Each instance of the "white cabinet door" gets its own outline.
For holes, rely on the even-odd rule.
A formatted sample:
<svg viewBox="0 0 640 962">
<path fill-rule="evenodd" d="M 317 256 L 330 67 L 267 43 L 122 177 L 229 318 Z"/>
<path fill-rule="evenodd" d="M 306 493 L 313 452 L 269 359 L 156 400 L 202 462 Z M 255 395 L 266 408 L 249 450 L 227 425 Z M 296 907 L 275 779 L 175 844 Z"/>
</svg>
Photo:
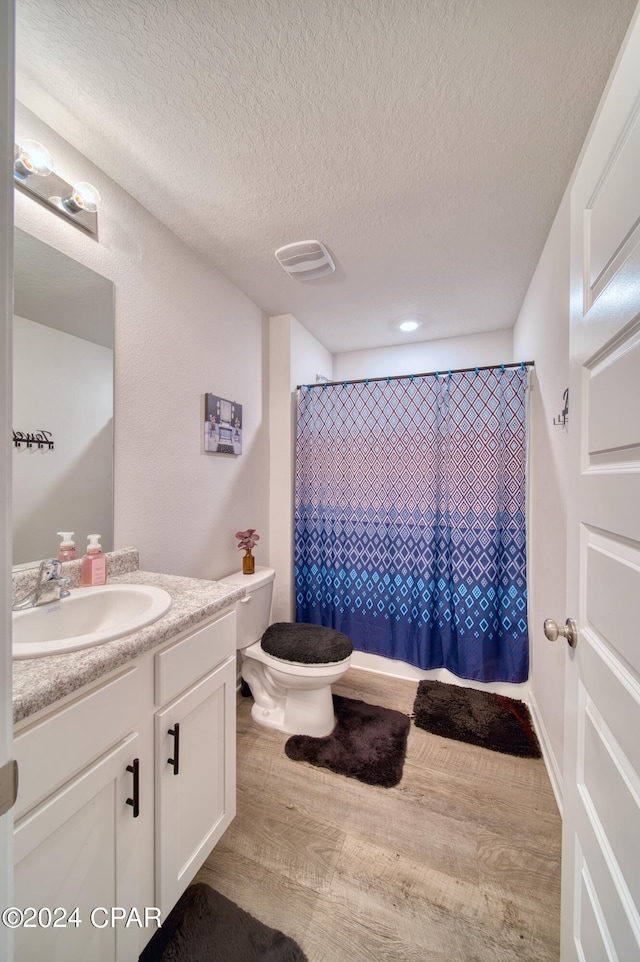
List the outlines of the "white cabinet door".
<svg viewBox="0 0 640 962">
<path fill-rule="evenodd" d="M 134 775 L 129 770 L 140 751 L 139 736 L 134 732 L 17 823 L 14 838 L 15 849 L 14 904 L 22 909 L 63 909 L 65 914 L 54 913 L 49 926 L 47 913 L 42 914 L 32 927 L 15 929 L 15 962 L 130 962 L 138 957 L 140 930 L 135 926 L 104 924 L 112 907 L 138 907 L 139 850 L 138 835 L 142 818 L 134 818 L 134 808 L 126 802 L 134 797 Z M 77 912 L 70 922 L 68 917 L 77 906 Z M 152 813 L 140 812 L 142 817 L 151 818 Z"/>
<path fill-rule="evenodd" d="M 571 497 L 569 503 L 568 612 L 578 623 L 577 647 L 567 648 L 561 959 L 565 962 L 625 962 L 640 959 L 640 649 L 638 630 L 640 587 L 640 134 L 640 18 L 637 14 L 576 175 L 571 195 Z"/>
<path fill-rule="evenodd" d="M 235 815 L 235 705 L 236 661 L 235 654 L 156 715 L 155 732 L 156 754 L 156 904 L 161 908 L 163 919 L 183 892 Z"/>
</svg>

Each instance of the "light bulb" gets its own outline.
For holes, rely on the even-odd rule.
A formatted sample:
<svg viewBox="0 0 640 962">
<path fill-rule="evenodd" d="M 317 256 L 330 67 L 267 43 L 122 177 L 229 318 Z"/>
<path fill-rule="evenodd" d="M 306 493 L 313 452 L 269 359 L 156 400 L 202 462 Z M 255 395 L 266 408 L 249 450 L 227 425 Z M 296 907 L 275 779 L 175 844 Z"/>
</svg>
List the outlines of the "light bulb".
<svg viewBox="0 0 640 962">
<path fill-rule="evenodd" d="M 399 325 L 399 329 L 404 332 L 410 332 L 416 330 L 419 326 L 419 322 L 412 320 L 407 320 Z"/>
<path fill-rule="evenodd" d="M 48 150 L 41 144 L 33 140 L 25 140 L 18 147 L 18 156 L 14 164 L 15 171 L 22 177 L 28 177 L 33 174 L 37 174 L 41 176 L 47 176 L 52 172 L 53 164 L 51 156 Z"/>
<path fill-rule="evenodd" d="M 73 213 L 84 211 L 95 213 L 98 209 L 100 205 L 101 199 L 99 192 L 95 187 L 87 182 L 79 182 L 74 186 L 70 196 L 63 200 L 63 204 L 67 209 Z"/>
</svg>

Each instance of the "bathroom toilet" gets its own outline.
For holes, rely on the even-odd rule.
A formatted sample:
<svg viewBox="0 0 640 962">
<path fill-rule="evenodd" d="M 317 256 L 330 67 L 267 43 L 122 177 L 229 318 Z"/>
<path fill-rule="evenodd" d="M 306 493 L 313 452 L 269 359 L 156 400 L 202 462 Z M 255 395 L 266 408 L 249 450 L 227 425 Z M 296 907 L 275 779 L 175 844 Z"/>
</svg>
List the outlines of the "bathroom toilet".
<svg viewBox="0 0 640 962">
<path fill-rule="evenodd" d="M 258 724 L 292 734 L 303 734 L 321 737 L 329 735 L 335 724 L 330 686 L 343 676 L 350 666 L 352 646 L 348 638 L 337 631 L 315 625 L 282 623 L 268 626 L 275 573 L 272 568 L 256 566 L 255 573 L 249 576 L 239 572 L 220 579 L 227 584 L 243 585 L 248 594 L 236 604 L 237 630 L 237 646 L 241 660 L 241 676 L 251 689 L 254 700 L 251 715 Z"/>
</svg>

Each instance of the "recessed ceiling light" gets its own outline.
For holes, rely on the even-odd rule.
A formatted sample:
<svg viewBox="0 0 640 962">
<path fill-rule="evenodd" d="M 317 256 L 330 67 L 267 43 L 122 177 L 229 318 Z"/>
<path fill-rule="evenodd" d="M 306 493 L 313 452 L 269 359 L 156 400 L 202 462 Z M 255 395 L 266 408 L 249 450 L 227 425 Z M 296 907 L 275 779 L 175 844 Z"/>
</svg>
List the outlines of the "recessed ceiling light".
<svg viewBox="0 0 640 962">
<path fill-rule="evenodd" d="M 411 332 L 415 330 L 419 327 L 419 323 L 414 320 L 407 320 L 399 325 L 399 329 L 404 332 Z"/>
</svg>

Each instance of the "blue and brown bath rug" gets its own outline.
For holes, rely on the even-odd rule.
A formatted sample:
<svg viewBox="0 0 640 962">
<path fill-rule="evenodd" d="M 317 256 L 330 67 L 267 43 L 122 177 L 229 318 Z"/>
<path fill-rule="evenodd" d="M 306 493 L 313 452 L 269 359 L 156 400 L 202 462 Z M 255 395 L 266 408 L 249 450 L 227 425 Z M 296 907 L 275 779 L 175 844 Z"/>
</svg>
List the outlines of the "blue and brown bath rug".
<svg viewBox="0 0 640 962">
<path fill-rule="evenodd" d="M 521 701 L 504 696 L 452 684 L 424 680 L 419 683 L 412 714 L 415 726 L 443 737 L 465 742 L 499 752 L 526 758 L 541 758 L 541 751 L 527 706 Z"/>
</svg>

